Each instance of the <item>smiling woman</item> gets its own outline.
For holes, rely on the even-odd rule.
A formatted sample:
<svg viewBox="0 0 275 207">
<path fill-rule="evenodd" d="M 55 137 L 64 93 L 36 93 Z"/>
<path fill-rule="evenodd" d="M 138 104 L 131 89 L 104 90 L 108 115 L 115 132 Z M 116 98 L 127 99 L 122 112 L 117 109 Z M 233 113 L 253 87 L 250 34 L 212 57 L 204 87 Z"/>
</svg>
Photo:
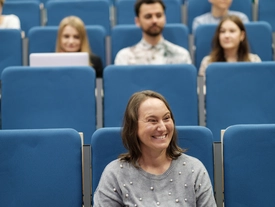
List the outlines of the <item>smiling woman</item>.
<svg viewBox="0 0 275 207">
<path fill-rule="evenodd" d="M 56 44 L 56 52 L 87 52 L 90 56 L 90 64 L 96 71 L 97 78 L 98 77 L 102 77 L 102 72 L 103 68 L 101 59 L 99 57 L 92 53 L 86 31 L 84 22 L 78 17 L 74 16 L 68 16 L 63 19 L 60 23 L 58 31 L 57 39 Z"/>
<path fill-rule="evenodd" d="M 238 16 L 230 15 L 223 18 L 217 27 L 212 42 L 212 50 L 209 56 L 204 57 L 201 64 L 199 71 L 199 76 L 205 76 L 205 71 L 208 65 L 214 62 L 262 62 L 258 55 L 249 52 L 249 46 L 246 34 L 246 30 L 244 24 Z"/>
<path fill-rule="evenodd" d="M 73 27 L 69 25 L 68 25 L 64 27 L 61 37 L 61 49 L 65 52 L 79 52 L 80 50 L 80 43 L 81 43 L 79 34 L 77 30 Z"/>
<path fill-rule="evenodd" d="M 122 141 L 128 152 L 119 156 L 119 158 L 108 164 L 103 173 L 94 195 L 94 207 L 107 206 L 117 207 L 130 206 L 160 206 L 173 207 L 177 205 L 189 207 L 205 207 L 207 206 L 216 207 L 210 179 L 208 174 L 204 166 L 198 159 L 184 154 L 184 150 L 177 145 L 177 136 L 173 114 L 168 103 L 162 95 L 156 92 L 147 90 L 139 92 L 133 94 L 128 102 L 125 112 L 122 133 Z"/>
</svg>

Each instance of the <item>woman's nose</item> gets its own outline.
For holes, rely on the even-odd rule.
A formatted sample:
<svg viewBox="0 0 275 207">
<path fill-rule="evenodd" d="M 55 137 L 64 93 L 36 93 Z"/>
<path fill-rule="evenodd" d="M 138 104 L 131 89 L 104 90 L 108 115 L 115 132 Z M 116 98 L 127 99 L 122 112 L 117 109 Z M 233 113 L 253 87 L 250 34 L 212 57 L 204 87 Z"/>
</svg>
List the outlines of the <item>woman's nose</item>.
<svg viewBox="0 0 275 207">
<path fill-rule="evenodd" d="M 229 32 L 225 32 L 225 37 L 229 37 L 230 35 L 230 33 Z"/>
<path fill-rule="evenodd" d="M 69 43 L 73 43 L 74 39 L 73 38 L 69 38 Z"/>
<path fill-rule="evenodd" d="M 158 124 L 157 130 L 161 131 L 162 130 L 166 130 L 166 127 L 164 122 L 162 121 L 161 120 Z"/>
</svg>

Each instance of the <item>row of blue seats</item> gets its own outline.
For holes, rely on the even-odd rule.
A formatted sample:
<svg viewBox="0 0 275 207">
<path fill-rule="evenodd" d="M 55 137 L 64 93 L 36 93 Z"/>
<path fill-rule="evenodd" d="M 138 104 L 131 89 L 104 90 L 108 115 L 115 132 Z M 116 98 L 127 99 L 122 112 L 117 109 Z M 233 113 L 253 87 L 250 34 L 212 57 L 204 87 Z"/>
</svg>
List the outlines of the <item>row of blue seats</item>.
<svg viewBox="0 0 275 207">
<path fill-rule="evenodd" d="M 70 15 L 75 15 L 80 17 L 86 25 L 100 25 L 104 27 L 108 35 L 110 35 L 112 24 L 112 19 L 115 19 L 115 24 L 134 24 L 134 0 L 120 0 L 116 2 L 115 12 L 111 12 L 108 0 L 103 0 L 57 1 L 52 0 L 47 2 L 45 5 L 45 9 L 47 12 L 47 17 L 46 26 L 57 26 L 63 18 Z M 23 31 L 27 34 L 31 27 L 43 25 L 40 3 L 36 1 L 9 1 L 4 4 L 3 14 L 12 14 L 10 13 L 17 14 L 21 21 Z M 167 7 L 166 15 L 167 17 L 167 23 L 186 23 L 190 34 L 192 31 L 192 22 L 195 17 L 210 11 L 210 5 L 209 1 L 193 0 L 188 1 L 187 6 L 187 21 L 183 22 L 183 16 L 180 0 L 164 0 Z M 275 29 L 275 2 L 272 0 L 260 0 L 256 15 L 258 21 L 267 21 L 272 27 L 274 33 Z M 244 0 L 240 1 L 233 1 L 230 9 L 233 10 L 240 11 L 246 14 L 251 21 L 253 20 L 252 15 L 252 11 L 253 5 L 251 0 Z M 115 17 L 111 15 L 115 13 Z"/>
<path fill-rule="evenodd" d="M 107 0 L 111 6 L 115 6 L 121 1 L 125 1 L 123 0 Z M 31 1 L 38 2 L 44 4 L 45 4 L 50 0 L 29 0 Z M 184 0 L 170 0 L 173 1 L 179 2 L 183 4 L 187 1 Z M 22 0 L 7 0 L 7 2 L 12 2 L 17 1 L 15 2 L 20 1 Z M 130 1 L 134 1 L 136 0 L 132 0 Z M 163 0 L 165 1 L 167 0 Z"/>
<path fill-rule="evenodd" d="M 22 40 L 20 32 L 15 30 L 0 30 L 2 42 L 0 49 L 0 72 L 7 66 L 23 65 L 23 56 L 28 57 L 30 53 L 54 52 L 58 27 L 56 26 L 47 27 L 35 27 L 31 29 L 28 35 L 28 44 L 26 49 L 22 48 Z M 117 25 L 112 30 L 110 39 L 112 44 L 106 44 L 107 34 L 103 27 L 99 26 L 87 26 L 87 32 L 91 48 L 94 53 L 101 57 L 104 66 L 114 62 L 114 58 L 119 50 L 125 47 L 134 45 L 141 39 L 142 35 L 141 30 L 137 27 L 133 25 Z M 258 54 L 262 61 L 273 61 L 272 33 L 270 25 L 265 22 L 254 22 L 245 24 L 247 31 L 247 35 L 250 47 L 252 53 Z M 194 64 L 198 70 L 200 64 L 203 57 L 209 54 L 211 50 L 211 42 L 216 26 L 214 25 L 203 25 L 198 28 L 198 31 L 195 35 L 194 40 L 195 51 L 194 52 Z M 182 24 L 167 24 L 163 32 L 164 37 L 168 40 L 187 49 L 192 53 L 193 53 L 191 45 L 189 45 L 189 39 L 188 30 L 186 26 Z M 23 54 L 26 50 L 29 54 Z M 109 56 L 111 60 L 107 59 Z"/>
<path fill-rule="evenodd" d="M 149 89 L 157 91 L 166 97 L 175 115 L 176 125 L 199 125 L 199 116 L 203 116 L 206 121 L 206 125 L 213 133 L 214 141 L 220 141 L 220 131 L 233 124 L 256 124 L 275 123 L 275 81 L 275 62 L 263 62 L 261 63 L 212 63 L 206 71 L 206 85 L 205 106 L 199 113 L 199 104 L 205 104 L 198 101 L 197 86 L 197 72 L 195 67 L 187 64 L 179 65 L 164 65 L 158 66 L 154 65 L 142 66 L 109 66 L 105 68 L 103 76 L 103 96 L 95 93 L 96 82 L 95 73 L 90 67 L 25 67 L 21 66 L 6 68 L 2 74 L 2 129 L 9 129 L 65 127 L 71 127 L 84 133 L 84 142 L 88 143 L 91 136 L 97 127 L 97 116 L 103 116 L 103 127 L 121 127 L 124 110 L 131 95 L 137 91 Z M 97 99 L 102 99 L 103 107 L 102 114 L 97 113 Z"/>
<path fill-rule="evenodd" d="M 7 130 L 0 130 L 0 206 L 20 206 L 24 207 L 35 206 L 47 207 L 52 206 L 64 206 L 73 207 L 78 206 L 91 207 L 91 198 L 99 181 L 103 169 L 109 162 L 125 151 L 121 141 L 120 128 L 103 128 L 96 131 L 91 137 L 91 152 L 90 156 L 91 162 L 83 162 L 80 138 L 78 132 L 72 129 Z M 271 207 L 274 203 L 274 191 L 275 181 L 273 177 L 275 166 L 273 160 L 275 153 L 275 124 L 265 125 L 240 125 L 230 126 L 224 133 L 222 145 L 222 155 L 223 163 L 219 165 L 214 165 L 213 155 L 212 134 L 210 130 L 204 127 L 177 126 L 180 147 L 189 149 L 186 153 L 201 160 L 206 167 L 213 183 L 221 181 L 214 180 L 214 168 L 223 168 L 224 175 L 222 180 L 224 184 L 224 197 L 218 198 L 216 189 L 216 200 L 223 199 L 225 207 L 237 207 L 246 206 L 255 207 L 262 206 Z M 88 169 L 89 175 L 86 177 L 83 169 Z M 223 207 L 223 203 L 218 203 L 218 207 Z M 255 195 L 251 200 L 251 195 Z M 92 182 L 92 191 L 90 188 Z"/>
</svg>

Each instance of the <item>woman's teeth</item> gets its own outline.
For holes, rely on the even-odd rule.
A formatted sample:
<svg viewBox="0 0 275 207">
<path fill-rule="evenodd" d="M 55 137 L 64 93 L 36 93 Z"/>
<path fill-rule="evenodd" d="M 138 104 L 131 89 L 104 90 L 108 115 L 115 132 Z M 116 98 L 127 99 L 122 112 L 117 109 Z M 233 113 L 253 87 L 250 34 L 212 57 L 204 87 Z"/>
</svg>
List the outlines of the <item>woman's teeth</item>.
<svg viewBox="0 0 275 207">
<path fill-rule="evenodd" d="M 156 139 L 163 139 L 167 136 L 165 135 L 161 135 L 163 136 L 155 136 Z"/>
</svg>

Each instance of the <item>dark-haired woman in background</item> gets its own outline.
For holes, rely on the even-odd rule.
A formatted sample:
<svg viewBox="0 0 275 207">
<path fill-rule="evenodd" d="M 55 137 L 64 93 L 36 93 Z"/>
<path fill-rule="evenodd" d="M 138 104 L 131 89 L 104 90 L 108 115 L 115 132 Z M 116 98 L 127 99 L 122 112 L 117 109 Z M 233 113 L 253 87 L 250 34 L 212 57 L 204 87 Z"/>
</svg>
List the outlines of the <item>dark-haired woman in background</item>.
<svg viewBox="0 0 275 207">
<path fill-rule="evenodd" d="M 212 49 L 211 54 L 203 58 L 199 71 L 199 76 L 205 76 L 205 71 L 208 65 L 213 62 L 262 62 L 258 55 L 250 53 L 249 49 L 249 45 L 247 40 L 245 27 L 240 18 L 234 15 L 229 15 L 222 19 L 217 28 L 212 41 Z"/>
</svg>

